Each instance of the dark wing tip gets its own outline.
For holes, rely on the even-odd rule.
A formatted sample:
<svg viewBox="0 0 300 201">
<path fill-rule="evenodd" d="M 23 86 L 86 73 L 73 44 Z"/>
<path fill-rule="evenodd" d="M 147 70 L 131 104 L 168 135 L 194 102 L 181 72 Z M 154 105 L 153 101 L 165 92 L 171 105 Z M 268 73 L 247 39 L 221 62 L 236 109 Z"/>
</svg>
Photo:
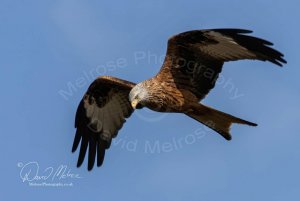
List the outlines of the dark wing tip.
<svg viewBox="0 0 300 201">
<path fill-rule="evenodd" d="M 105 152 L 108 146 L 106 141 L 103 140 L 95 137 L 96 133 L 86 132 L 84 133 L 83 133 L 80 150 L 77 163 L 77 167 L 79 167 L 83 164 L 87 150 L 88 148 L 88 164 L 87 168 L 89 172 L 90 171 L 92 170 L 94 166 L 96 158 L 97 158 L 97 165 L 98 167 L 102 166 L 104 160 Z M 72 147 L 72 152 L 76 151 L 76 148 Z"/>
<path fill-rule="evenodd" d="M 99 133 L 95 133 L 88 129 L 88 127 L 83 125 L 79 125 L 77 129 L 75 138 L 74 143 L 72 148 L 72 152 L 75 152 L 81 139 L 81 144 L 77 163 L 77 167 L 79 167 L 83 164 L 86 154 L 88 148 L 88 163 L 87 167 L 88 171 L 92 170 L 94 166 L 96 158 L 97 158 L 97 166 L 99 167 L 103 164 L 105 153 L 105 149 L 107 149 L 109 145 L 106 141 L 100 138 L 100 134 Z M 81 129 L 83 128 L 80 126 L 84 126 L 85 129 Z"/>
<path fill-rule="evenodd" d="M 283 54 L 280 58 L 276 58 L 278 59 L 273 61 L 274 62 L 270 61 L 273 63 L 281 67 L 283 67 L 283 64 L 287 64 L 287 62 L 284 58 L 283 60 Z"/>
<path fill-rule="evenodd" d="M 258 126 L 258 124 L 248 121 L 240 119 L 244 122 L 241 123 L 249 126 Z"/>
<path fill-rule="evenodd" d="M 97 160 L 97 165 L 98 167 L 102 166 L 104 160 L 105 154 L 105 150 L 109 148 L 111 141 L 108 141 L 101 139 L 100 134 L 92 131 L 88 128 L 87 124 L 79 124 L 77 128 L 77 129 L 72 149 L 72 152 L 75 152 L 81 140 L 81 142 L 80 149 L 77 163 L 77 167 L 79 167 L 83 164 L 86 154 L 88 148 L 88 164 L 87 168 L 90 172 L 94 166 L 96 158 Z"/>
<path fill-rule="evenodd" d="M 249 33 L 253 32 L 249 30 L 237 29 L 215 29 L 211 31 L 215 31 L 228 36 L 232 38 L 238 43 L 249 50 L 256 54 L 257 54 L 257 59 L 265 61 L 268 61 L 282 67 L 283 65 L 287 63 L 287 61 L 283 58 L 284 56 L 282 53 L 270 47 L 271 46 L 273 46 L 273 43 L 269 41 L 259 38 L 252 36 L 246 35 L 244 34 Z"/>
<path fill-rule="evenodd" d="M 105 154 L 105 150 L 107 146 L 105 142 L 106 141 L 100 140 L 99 139 L 99 143 L 97 145 L 97 167 L 98 167 L 102 166 L 104 159 Z"/>
<path fill-rule="evenodd" d="M 232 140 L 232 135 L 231 137 L 230 133 L 221 132 L 217 131 L 223 138 L 224 136 L 224 140 L 225 139 L 228 141 Z"/>
<path fill-rule="evenodd" d="M 72 148 L 72 152 L 75 152 L 76 151 L 81 140 L 81 136 L 82 138 L 81 133 L 78 128 L 76 131 L 76 132 L 73 143 Z"/>
<path fill-rule="evenodd" d="M 96 154 L 96 149 L 97 143 L 95 139 L 95 136 L 92 134 L 89 139 L 89 146 L 88 161 L 88 171 L 91 171 L 93 168 L 95 160 Z"/>
<path fill-rule="evenodd" d="M 255 126 L 255 127 L 259 125 L 255 123 L 251 123 L 250 126 Z"/>
<path fill-rule="evenodd" d="M 77 163 L 77 167 L 80 167 L 82 164 L 84 160 L 86 153 L 88 145 L 88 141 L 87 136 L 84 135 L 82 139 L 80 150 L 78 159 Z"/>
<path fill-rule="evenodd" d="M 77 128 L 73 143 L 72 148 L 72 152 L 75 152 L 76 150 L 77 149 L 82 137 L 82 133 L 85 131 L 81 130 L 84 128 L 78 124 L 81 124 L 79 123 L 85 121 L 85 110 L 83 104 L 83 100 L 81 100 L 78 106 L 75 117 L 75 128 Z"/>
<path fill-rule="evenodd" d="M 207 31 L 214 31 L 219 32 L 224 34 L 228 33 L 229 34 L 241 34 L 254 33 L 252 32 L 254 31 L 245 29 L 229 28 L 220 28 L 216 29 L 211 29 Z"/>
<path fill-rule="evenodd" d="M 108 142 L 102 139 L 100 138 L 102 137 L 96 137 L 98 138 L 94 138 L 90 141 L 89 146 L 88 164 L 88 171 L 90 171 L 93 169 L 95 162 L 96 157 L 97 159 L 97 167 L 99 167 L 103 165 L 105 155 L 105 151 L 108 147 Z"/>
<path fill-rule="evenodd" d="M 84 103 L 83 99 L 82 99 L 79 104 L 76 111 L 75 120 L 75 128 L 77 128 L 77 127 L 82 120 L 82 117 L 86 116 L 85 115 Z"/>
</svg>

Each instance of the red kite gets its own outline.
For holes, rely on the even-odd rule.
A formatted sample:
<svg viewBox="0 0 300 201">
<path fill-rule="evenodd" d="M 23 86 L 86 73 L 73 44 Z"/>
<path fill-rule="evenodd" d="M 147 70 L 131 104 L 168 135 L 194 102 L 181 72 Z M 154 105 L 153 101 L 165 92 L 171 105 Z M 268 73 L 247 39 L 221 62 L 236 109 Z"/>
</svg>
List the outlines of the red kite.
<svg viewBox="0 0 300 201">
<path fill-rule="evenodd" d="M 246 34 L 250 33 L 253 31 L 237 29 L 213 29 L 209 30 L 197 30 L 181 33 L 172 37 L 168 41 L 168 45 L 165 60 L 158 74 L 151 78 L 137 84 L 131 82 L 108 76 L 102 76 L 97 78 L 89 87 L 78 107 L 76 115 L 75 126 L 77 129 L 72 150 L 74 153 L 81 140 L 81 144 L 77 166 L 79 167 L 83 162 L 88 146 L 88 170 L 92 169 L 97 156 L 97 166 L 101 166 L 104 160 L 105 150 L 109 148 L 112 140 L 124 124 L 126 118 L 129 118 L 135 109 L 139 109 L 146 107 L 152 110 L 159 112 L 183 113 L 201 123 L 211 128 L 221 135 L 227 140 L 231 140 L 230 129 L 231 124 L 235 123 L 253 126 L 257 126 L 257 124 L 241 119 L 209 107 L 200 103 L 215 85 L 218 76 L 222 69 L 224 62 L 246 59 L 268 61 L 280 66 L 286 62 L 283 58 L 283 54 L 271 48 L 272 43 Z"/>
</svg>

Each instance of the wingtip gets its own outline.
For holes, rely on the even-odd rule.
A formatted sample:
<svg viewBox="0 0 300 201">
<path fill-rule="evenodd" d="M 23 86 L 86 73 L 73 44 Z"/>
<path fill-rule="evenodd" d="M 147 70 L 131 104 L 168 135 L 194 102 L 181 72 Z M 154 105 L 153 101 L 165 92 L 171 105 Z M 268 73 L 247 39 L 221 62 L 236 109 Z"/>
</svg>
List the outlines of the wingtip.
<svg viewBox="0 0 300 201">
<path fill-rule="evenodd" d="M 83 164 L 84 160 L 84 158 L 80 157 L 79 156 L 77 163 L 77 167 L 79 167 Z"/>
<path fill-rule="evenodd" d="M 258 124 L 251 122 L 247 122 L 247 125 L 252 126 L 256 126 L 254 127 L 258 126 Z"/>
<path fill-rule="evenodd" d="M 271 62 L 280 67 L 283 67 L 284 64 L 287 64 L 287 61 L 282 58 L 279 58 L 279 59 L 272 61 Z"/>
<path fill-rule="evenodd" d="M 81 164 L 77 162 L 77 163 L 76 167 L 79 168 L 80 168 L 82 164 Z"/>
<path fill-rule="evenodd" d="M 254 123 L 250 126 L 255 126 L 255 127 L 259 125 L 255 123 Z"/>
<path fill-rule="evenodd" d="M 222 137 L 228 141 L 232 140 L 232 137 L 230 133 L 229 134 L 229 130 L 228 132 L 221 131 L 217 131 Z"/>
<path fill-rule="evenodd" d="M 253 33 L 253 31 L 251 30 L 246 29 L 230 28 L 221 28 L 219 29 L 214 29 L 212 30 L 225 33 L 228 32 L 226 33 L 237 34 L 244 34 Z"/>
<path fill-rule="evenodd" d="M 92 166 L 88 165 L 87 168 L 87 169 L 89 172 L 93 170 L 94 169 L 94 165 Z M 97 163 L 97 167 L 101 167 L 103 164 L 103 162 L 100 164 Z M 81 166 L 76 166 L 79 167 Z"/>
<path fill-rule="evenodd" d="M 248 29 L 236 29 L 240 32 L 238 33 L 253 33 L 253 31 Z"/>
<path fill-rule="evenodd" d="M 231 141 L 232 140 L 232 136 L 230 134 L 228 135 L 225 137 L 224 137 L 227 141 Z"/>
</svg>

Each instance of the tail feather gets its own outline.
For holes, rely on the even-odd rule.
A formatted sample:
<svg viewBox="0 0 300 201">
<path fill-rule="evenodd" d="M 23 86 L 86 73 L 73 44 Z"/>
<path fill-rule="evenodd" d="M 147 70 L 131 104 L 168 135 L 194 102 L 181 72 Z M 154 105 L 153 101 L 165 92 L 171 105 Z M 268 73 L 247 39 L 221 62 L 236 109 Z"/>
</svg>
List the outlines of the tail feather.
<svg viewBox="0 0 300 201">
<path fill-rule="evenodd" d="M 231 140 L 230 129 L 231 124 L 234 123 L 243 124 L 251 126 L 257 126 L 257 124 L 238 118 L 220 111 L 214 109 L 209 107 L 202 104 L 192 105 L 192 111 L 187 112 L 186 115 L 187 115 L 192 118 L 214 130 L 224 137 L 227 140 Z"/>
</svg>

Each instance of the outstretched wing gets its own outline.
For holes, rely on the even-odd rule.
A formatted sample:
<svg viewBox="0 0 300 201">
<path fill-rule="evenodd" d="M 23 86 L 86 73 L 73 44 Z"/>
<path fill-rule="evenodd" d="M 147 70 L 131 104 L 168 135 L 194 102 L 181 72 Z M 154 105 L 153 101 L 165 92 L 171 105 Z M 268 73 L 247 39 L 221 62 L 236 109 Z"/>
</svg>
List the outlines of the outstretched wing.
<svg viewBox="0 0 300 201">
<path fill-rule="evenodd" d="M 185 32 L 171 37 L 168 42 L 167 54 L 163 65 L 157 77 L 162 81 L 171 81 L 175 82 L 177 88 L 187 89 L 196 95 L 199 100 L 203 99 L 214 86 L 224 62 L 237 60 L 248 59 L 268 61 L 280 66 L 286 62 L 283 58 L 283 54 L 271 48 L 272 44 L 271 42 L 251 36 L 245 34 L 253 32 L 251 31 L 238 29 L 213 29 L 211 30 L 198 30 Z"/>
<path fill-rule="evenodd" d="M 125 122 L 125 118 L 127 118 L 132 114 L 133 110 L 129 101 L 128 96 L 130 91 L 135 84 L 124 80 L 107 76 L 103 76 L 96 79 L 89 87 L 78 107 L 76 114 L 75 122 L 76 132 L 72 149 L 72 153 L 76 150 L 81 140 L 81 143 L 77 167 L 81 166 L 84 160 L 87 149 L 88 147 L 88 170 L 92 169 L 94 165 L 96 156 L 97 158 L 97 166 L 101 166 L 104 160 L 105 150 L 109 148 L 112 140 L 117 134 Z"/>
</svg>

